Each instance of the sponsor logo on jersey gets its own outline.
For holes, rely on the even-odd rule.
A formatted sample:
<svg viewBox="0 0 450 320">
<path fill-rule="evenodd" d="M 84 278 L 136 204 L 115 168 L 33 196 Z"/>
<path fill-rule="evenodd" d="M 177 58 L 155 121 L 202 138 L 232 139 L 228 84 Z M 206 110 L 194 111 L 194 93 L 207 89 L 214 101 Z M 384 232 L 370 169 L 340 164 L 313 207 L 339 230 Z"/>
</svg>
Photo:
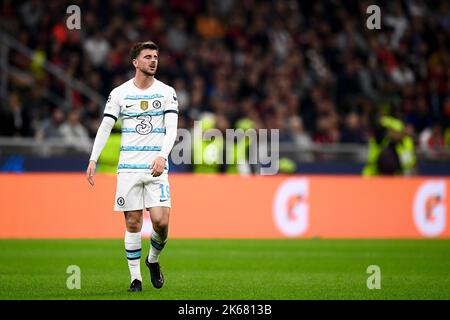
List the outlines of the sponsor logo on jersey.
<svg viewBox="0 0 450 320">
<path fill-rule="evenodd" d="M 141 101 L 140 104 L 140 108 L 144 111 L 148 109 L 148 101 Z"/>
</svg>

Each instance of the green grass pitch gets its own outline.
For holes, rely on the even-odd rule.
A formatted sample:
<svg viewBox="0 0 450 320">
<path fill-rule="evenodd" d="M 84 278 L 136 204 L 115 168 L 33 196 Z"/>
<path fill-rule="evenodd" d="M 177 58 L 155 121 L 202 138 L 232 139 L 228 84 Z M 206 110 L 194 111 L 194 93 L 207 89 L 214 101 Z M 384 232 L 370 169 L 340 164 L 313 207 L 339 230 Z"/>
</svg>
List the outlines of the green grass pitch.
<svg viewBox="0 0 450 320">
<path fill-rule="evenodd" d="M 141 267 L 143 278 L 143 293 L 128 293 L 129 274 L 122 240 L 0 240 L 0 299 L 160 299 L 200 299 L 222 300 L 235 299 L 253 300 L 348 299 L 450 299 L 450 240 L 324 240 L 320 239 L 302 240 L 229 240 L 207 239 L 200 240 L 170 239 L 160 259 L 166 282 L 163 288 L 158 290 L 151 286 L 148 270 L 141 258 Z M 69 265 L 78 265 L 81 270 L 81 289 L 69 290 L 66 286 L 67 275 L 66 270 Z M 366 285 L 369 275 L 366 271 L 369 265 L 378 265 L 381 270 L 381 289 L 369 290 Z M 143 243 L 143 258 L 147 254 L 150 242 L 146 239 Z"/>
</svg>

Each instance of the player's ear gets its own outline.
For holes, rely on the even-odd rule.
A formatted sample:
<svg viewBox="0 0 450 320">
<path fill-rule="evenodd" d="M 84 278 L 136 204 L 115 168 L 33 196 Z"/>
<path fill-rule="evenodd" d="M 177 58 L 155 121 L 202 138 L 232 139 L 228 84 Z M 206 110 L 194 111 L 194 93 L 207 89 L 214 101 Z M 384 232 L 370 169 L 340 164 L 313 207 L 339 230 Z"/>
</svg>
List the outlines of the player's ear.
<svg viewBox="0 0 450 320">
<path fill-rule="evenodd" d="M 135 68 L 136 67 L 137 67 L 138 64 L 137 59 L 133 59 L 132 62 Z"/>
</svg>

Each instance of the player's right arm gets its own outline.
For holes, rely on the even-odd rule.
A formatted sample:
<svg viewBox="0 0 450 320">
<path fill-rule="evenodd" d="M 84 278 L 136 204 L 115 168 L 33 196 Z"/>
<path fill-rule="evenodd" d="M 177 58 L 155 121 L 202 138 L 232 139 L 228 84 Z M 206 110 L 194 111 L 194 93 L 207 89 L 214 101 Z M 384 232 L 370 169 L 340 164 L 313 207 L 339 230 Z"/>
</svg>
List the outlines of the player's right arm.
<svg viewBox="0 0 450 320">
<path fill-rule="evenodd" d="M 120 107 L 119 100 L 117 94 L 114 89 L 109 96 L 105 108 L 103 120 L 98 129 L 94 142 L 88 166 L 86 172 L 88 181 L 93 187 L 94 183 L 94 179 L 93 178 L 95 174 L 97 161 L 110 135 L 112 129 L 119 115 L 120 111 Z"/>
</svg>

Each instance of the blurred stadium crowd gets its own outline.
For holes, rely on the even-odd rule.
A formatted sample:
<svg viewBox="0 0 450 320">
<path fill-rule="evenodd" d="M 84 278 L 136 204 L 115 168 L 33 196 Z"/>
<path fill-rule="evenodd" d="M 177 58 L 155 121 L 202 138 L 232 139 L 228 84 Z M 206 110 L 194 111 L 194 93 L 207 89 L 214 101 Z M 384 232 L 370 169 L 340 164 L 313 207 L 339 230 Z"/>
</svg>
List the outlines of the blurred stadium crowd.
<svg viewBox="0 0 450 320">
<path fill-rule="evenodd" d="M 17 70 L 32 71 L 34 82 L 25 77 L 9 78 L 8 98 L 1 103 L 0 136 L 73 137 L 81 140 L 94 137 L 102 116 L 102 108 L 73 90 L 71 110 L 65 110 L 42 94 L 45 87 L 63 95 L 65 84 L 43 71 L 42 61 L 48 61 L 64 69 L 67 74 L 81 80 L 107 98 L 110 90 L 133 76 L 128 50 L 135 41 L 153 40 L 162 48 L 157 78 L 175 87 L 180 103 L 180 127 L 190 128 L 203 112 L 213 112 L 216 117 L 216 125 L 219 129 L 232 128 L 240 118 L 250 118 L 257 128 L 280 128 L 281 141 L 289 141 L 305 146 L 315 143 L 352 143 L 365 144 L 372 133 L 374 122 L 381 114 L 389 114 L 402 120 L 408 133 L 413 136 L 415 143 L 432 149 L 450 145 L 450 2 L 437 0 L 371 1 L 332 1 L 178 0 L 130 1 L 122 0 L 48 1 L 36 0 L 22 1 L 2 0 L 0 17 L 2 28 L 35 52 L 33 60 L 25 59 L 19 54 L 9 56 L 10 62 Z M 67 30 L 66 25 L 66 8 L 73 3 L 81 7 L 81 30 Z M 381 30 L 368 30 L 366 7 L 377 3 L 381 8 Z"/>
</svg>

